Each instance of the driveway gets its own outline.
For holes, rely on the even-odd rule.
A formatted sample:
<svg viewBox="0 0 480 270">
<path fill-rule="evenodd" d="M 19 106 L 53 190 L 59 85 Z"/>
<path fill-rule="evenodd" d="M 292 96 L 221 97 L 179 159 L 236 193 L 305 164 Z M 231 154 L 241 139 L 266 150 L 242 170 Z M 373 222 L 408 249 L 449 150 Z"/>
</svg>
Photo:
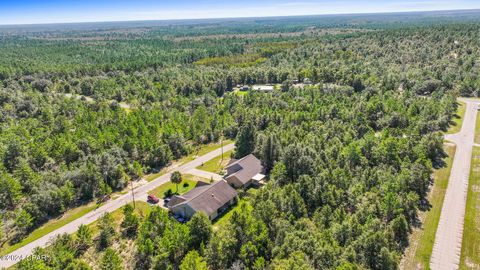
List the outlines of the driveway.
<svg viewBox="0 0 480 270">
<path fill-rule="evenodd" d="M 439 223 L 436 234 L 429 267 L 433 270 L 447 270 L 458 269 L 462 244 L 464 216 L 465 212 L 472 153 L 474 142 L 475 129 L 477 113 L 480 101 L 461 99 L 467 106 L 461 131 L 459 133 L 445 136 L 445 139 L 456 144 L 456 151 L 446 192 Z"/>
<path fill-rule="evenodd" d="M 93 211 L 38 239 L 26 245 L 7 255 L 0 257 L 0 268 L 8 268 L 32 254 L 32 251 L 37 247 L 43 247 L 48 245 L 51 240 L 58 235 L 66 233 L 70 234 L 75 232 L 81 224 L 89 224 L 97 220 L 104 214 L 108 212 L 112 212 L 131 202 L 132 200 L 132 194 L 130 192 L 114 200 L 108 201 L 104 205 Z M 169 179 L 172 171 L 169 172 L 146 184 L 138 187 L 134 189 L 134 195 L 136 199 L 141 199 L 146 198 L 148 192 L 153 189 L 171 180 Z M 182 173 L 186 173 L 194 169 L 204 163 L 222 154 L 222 149 L 220 148 L 215 150 L 197 158 L 192 161 L 180 166 L 175 169 Z M 222 147 L 224 152 L 234 149 L 234 143 Z"/>
<path fill-rule="evenodd" d="M 215 181 L 219 181 L 223 179 L 223 178 L 221 175 L 214 173 L 202 170 L 197 169 L 193 169 L 189 171 L 186 173 L 190 174 L 207 179 L 212 179 Z"/>
</svg>

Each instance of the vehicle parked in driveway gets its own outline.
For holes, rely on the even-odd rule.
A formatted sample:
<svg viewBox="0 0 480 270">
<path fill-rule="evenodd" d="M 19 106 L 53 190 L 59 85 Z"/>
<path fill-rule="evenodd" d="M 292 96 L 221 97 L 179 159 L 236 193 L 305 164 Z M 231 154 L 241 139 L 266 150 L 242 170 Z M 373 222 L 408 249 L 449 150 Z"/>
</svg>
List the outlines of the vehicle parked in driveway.
<svg viewBox="0 0 480 270">
<path fill-rule="evenodd" d="M 164 198 L 164 204 L 166 205 L 170 202 L 171 198 Z"/>
<path fill-rule="evenodd" d="M 147 202 L 154 204 L 156 204 L 160 201 L 159 200 L 155 195 L 151 194 L 147 196 Z"/>
</svg>

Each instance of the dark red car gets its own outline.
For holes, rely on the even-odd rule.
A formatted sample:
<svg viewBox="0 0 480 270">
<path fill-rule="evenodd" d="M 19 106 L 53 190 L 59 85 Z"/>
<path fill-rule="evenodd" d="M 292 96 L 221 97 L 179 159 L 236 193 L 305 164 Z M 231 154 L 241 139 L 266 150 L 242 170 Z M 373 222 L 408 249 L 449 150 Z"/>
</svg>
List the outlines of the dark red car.
<svg viewBox="0 0 480 270">
<path fill-rule="evenodd" d="M 159 200 L 155 195 L 151 194 L 147 196 L 147 202 L 151 203 L 156 204 L 160 201 Z"/>
</svg>

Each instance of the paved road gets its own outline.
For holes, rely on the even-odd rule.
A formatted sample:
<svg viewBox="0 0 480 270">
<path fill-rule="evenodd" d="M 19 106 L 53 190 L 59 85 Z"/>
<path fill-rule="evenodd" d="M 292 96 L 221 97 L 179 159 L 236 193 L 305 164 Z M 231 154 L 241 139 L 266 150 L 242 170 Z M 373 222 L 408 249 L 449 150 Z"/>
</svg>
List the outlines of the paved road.
<svg viewBox="0 0 480 270">
<path fill-rule="evenodd" d="M 433 270 L 451 270 L 458 269 L 462 243 L 464 219 L 471 162 L 472 151 L 474 143 L 475 128 L 477 113 L 480 101 L 476 101 L 463 99 L 467 106 L 462 128 L 459 133 L 451 135 L 446 135 L 445 139 L 456 144 L 456 151 L 452 167 L 448 185 L 437 230 L 429 268 Z"/>
<path fill-rule="evenodd" d="M 0 268 L 8 268 L 27 256 L 31 255 L 34 248 L 47 246 L 51 239 L 60 234 L 66 233 L 70 234 L 75 232 L 81 224 L 89 224 L 97 220 L 106 212 L 112 212 L 117 209 L 132 201 L 132 194 L 130 192 L 114 200 L 109 201 L 104 205 L 93 211 L 40 238 L 9 254 L 0 258 Z M 138 187 L 134 189 L 134 193 L 135 199 L 144 199 L 149 191 L 169 181 L 170 179 L 171 171 L 146 184 Z M 221 155 L 222 150 L 219 148 L 183 165 L 174 168 L 182 173 L 186 173 L 217 156 Z M 234 144 L 230 144 L 223 147 L 224 152 L 234 149 Z"/>
</svg>

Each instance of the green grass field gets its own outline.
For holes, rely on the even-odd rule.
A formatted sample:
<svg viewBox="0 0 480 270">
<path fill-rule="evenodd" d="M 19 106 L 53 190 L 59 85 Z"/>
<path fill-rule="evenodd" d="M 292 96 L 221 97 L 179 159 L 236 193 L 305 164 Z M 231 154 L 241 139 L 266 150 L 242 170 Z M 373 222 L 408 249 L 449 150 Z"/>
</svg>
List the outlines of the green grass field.
<svg viewBox="0 0 480 270">
<path fill-rule="evenodd" d="M 61 216 L 46 223 L 29 234 L 29 236 L 19 242 L 15 244 L 10 246 L 8 242 L 3 245 L 0 252 L 0 255 L 4 255 L 12 252 L 19 248 L 23 247 L 33 241 L 38 239 L 55 230 L 71 222 L 72 221 L 81 217 L 100 206 L 95 203 L 91 203 L 86 205 L 75 208 L 67 211 Z"/>
<path fill-rule="evenodd" d="M 467 200 L 462 244 L 462 248 L 460 262 L 460 269 L 480 269 L 480 147 L 474 147 L 473 152 Z"/>
<path fill-rule="evenodd" d="M 249 91 L 245 91 L 240 90 L 233 92 L 234 94 L 242 97 L 243 97 L 247 95 L 248 95 Z"/>
<path fill-rule="evenodd" d="M 183 181 L 178 186 L 178 192 L 179 194 L 183 194 L 194 188 L 197 182 L 200 181 L 209 182 L 209 180 L 207 179 L 195 176 L 194 175 L 184 174 L 183 176 L 182 174 Z M 167 190 L 170 189 L 174 192 L 176 191 L 176 185 L 170 182 L 168 182 L 160 186 L 149 192 L 149 194 L 153 194 L 159 198 L 161 198 L 161 199 L 165 197 L 164 195 Z M 183 185 L 188 184 L 187 187 Z"/>
<path fill-rule="evenodd" d="M 477 113 L 476 125 L 475 129 L 475 133 L 474 142 L 478 144 L 480 144 L 480 112 L 478 115 Z"/>
<path fill-rule="evenodd" d="M 446 160 L 447 166 L 434 172 L 434 182 L 428 197 L 429 201 L 432 206 L 430 210 L 426 212 L 420 213 L 420 217 L 423 222 L 422 227 L 414 230 L 410 238 L 410 245 L 406 252 L 403 264 L 403 269 L 407 270 L 412 269 L 429 269 L 429 264 L 440 216 L 445 194 L 447 187 L 456 147 L 452 145 L 449 145 L 444 147 L 448 155 Z"/>
<path fill-rule="evenodd" d="M 222 174 L 222 172 L 225 167 L 231 159 L 231 156 L 233 152 L 233 149 L 229 151 L 225 152 L 223 156 L 223 160 L 222 162 L 222 157 L 221 155 L 214 158 L 200 166 L 196 167 L 198 169 L 214 173 Z"/>
<path fill-rule="evenodd" d="M 447 132 L 447 134 L 454 134 L 460 132 L 461 128 L 462 128 L 463 120 L 465 114 L 466 108 L 466 103 L 458 101 L 459 106 L 456 115 L 452 118 L 453 123 Z"/>
</svg>

